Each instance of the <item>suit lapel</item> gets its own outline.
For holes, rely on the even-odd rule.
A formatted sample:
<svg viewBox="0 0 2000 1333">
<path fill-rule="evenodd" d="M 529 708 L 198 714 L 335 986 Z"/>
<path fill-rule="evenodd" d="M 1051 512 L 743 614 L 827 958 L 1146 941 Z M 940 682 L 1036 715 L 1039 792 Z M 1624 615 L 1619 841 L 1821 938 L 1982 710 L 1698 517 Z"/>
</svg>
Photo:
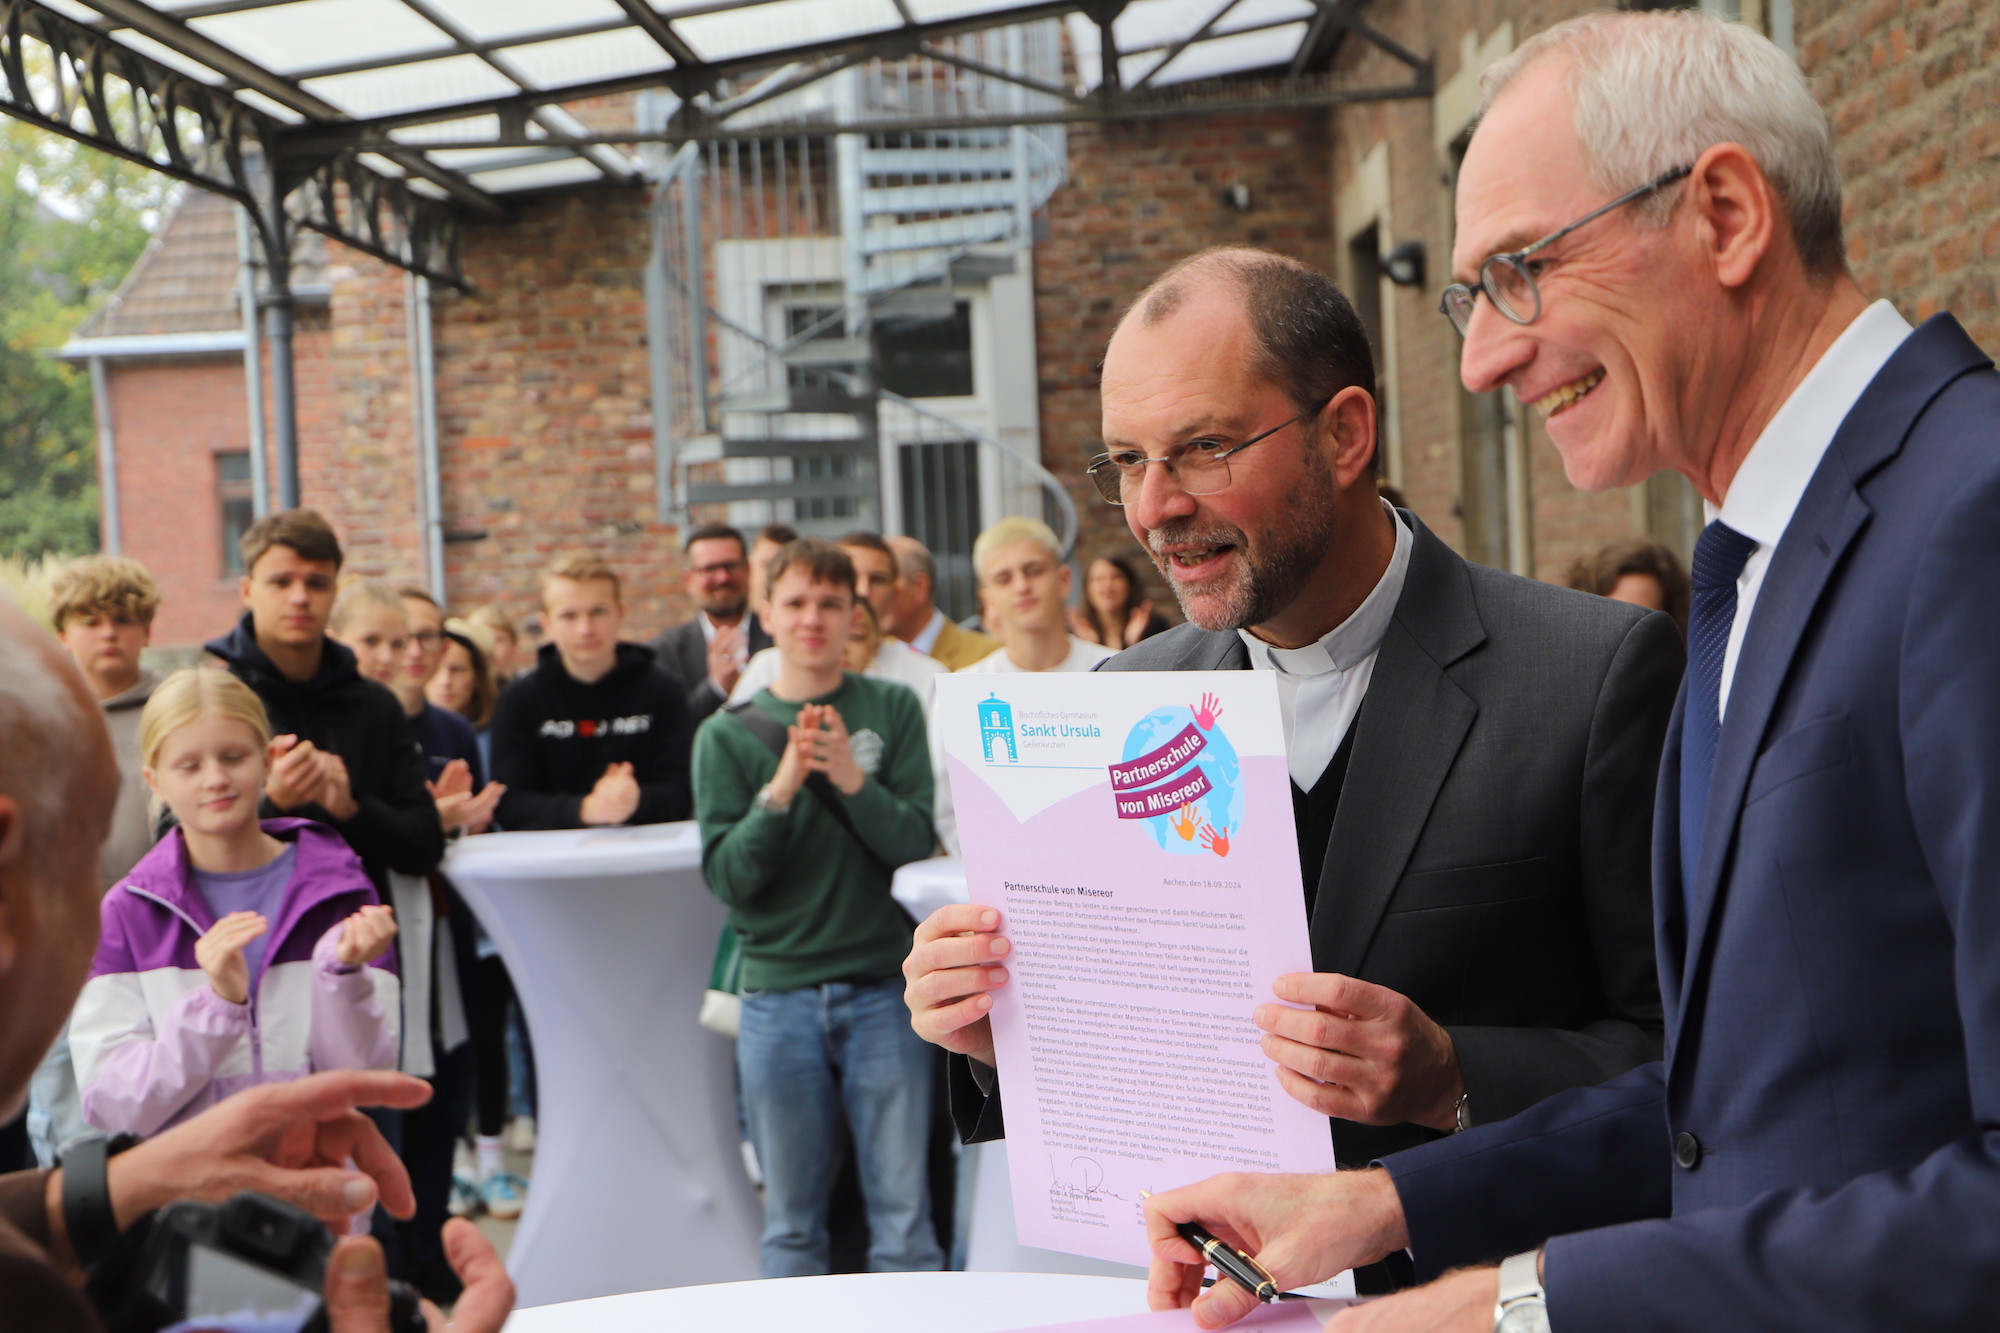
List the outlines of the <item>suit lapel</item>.
<svg viewBox="0 0 2000 1333">
<path fill-rule="evenodd" d="M 1354 746 L 1325 861 L 1310 929 L 1316 966 L 1353 976 L 1357 971 L 1479 707 L 1445 670 L 1485 639 L 1465 563 L 1420 523 L 1407 517 L 1416 535 L 1403 591 L 1378 655 L 1365 700 L 1354 721 Z"/>
<path fill-rule="evenodd" d="M 1888 361 L 1841 424 L 1774 554 L 1759 591 L 1734 675 L 1710 785 L 1702 849 L 1690 901 L 1681 996 L 1697 994 L 1707 953 L 1704 945 L 1717 916 L 1724 868 L 1734 843 L 1748 779 L 1800 643 L 1837 567 L 1873 512 L 1857 491 L 1861 483 L 1899 451 L 1912 425 L 1932 399 L 1959 375 L 1991 364 L 1950 315 L 1938 315 L 1914 332 Z M 1685 1017 L 1670 1006 L 1670 1024 L 1676 1036 Z"/>
</svg>

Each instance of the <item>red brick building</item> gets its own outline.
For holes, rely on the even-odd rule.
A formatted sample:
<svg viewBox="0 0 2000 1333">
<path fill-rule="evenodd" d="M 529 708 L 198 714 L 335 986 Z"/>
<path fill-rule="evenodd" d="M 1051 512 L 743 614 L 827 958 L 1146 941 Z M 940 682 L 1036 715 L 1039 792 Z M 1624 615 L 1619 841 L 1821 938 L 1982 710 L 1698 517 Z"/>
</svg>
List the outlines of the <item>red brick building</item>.
<svg viewBox="0 0 2000 1333">
<path fill-rule="evenodd" d="M 1473 398 L 1457 386 L 1456 337 L 1435 310 L 1451 246 L 1451 178 L 1474 105 L 1476 74 L 1527 35 L 1586 7 L 1570 0 L 1375 0 L 1367 21 L 1434 62 L 1434 96 L 1336 108 L 1071 127 L 1067 182 L 1048 200 L 1033 252 L 1033 316 L 1041 459 L 1068 487 L 1082 517 L 1078 557 L 1131 545 L 1116 512 L 1098 502 L 1080 468 L 1096 447 L 1095 365 L 1122 305 L 1160 269 L 1192 250 L 1226 241 L 1265 245 L 1330 269 L 1355 296 L 1379 341 L 1387 472 L 1426 521 L 1473 558 L 1550 579 L 1604 541 L 1650 532 L 1683 547 L 1700 518 L 1690 489 L 1675 476 L 1595 497 L 1574 491 L 1535 422 L 1511 400 Z M 495 601 L 530 612 L 537 572 L 558 550 L 589 545 L 627 576 L 631 632 L 645 634 L 680 617 L 677 535 L 656 510 L 643 282 L 650 238 L 645 190 L 605 184 L 512 195 L 507 220 L 468 222 L 463 249 L 472 294 L 438 293 L 433 327 L 447 592 L 455 605 Z M 1834 125 L 1847 182 L 1850 253 L 1865 290 L 1895 298 L 1912 318 L 1951 308 L 1990 346 L 2000 334 L 1992 265 L 2000 255 L 2000 132 L 1990 123 L 2000 99 L 2000 11 L 1950 0 L 1736 0 L 1740 17 L 1790 37 Z M 302 495 L 336 520 L 358 570 L 413 578 L 424 572 L 409 278 L 331 245 L 323 267 L 325 307 L 302 320 L 299 360 Z M 232 602 L 219 535 L 232 484 L 221 471 L 246 442 L 239 350 L 120 352 L 100 342 L 118 482 L 117 541 L 162 572 L 169 596 L 160 641 L 192 642 L 226 623 Z M 227 207 L 190 196 L 119 296 L 81 341 L 237 331 Z M 1399 82 L 1409 72 L 1375 47 L 1350 39 L 1333 53 L 1335 75 L 1359 84 Z M 1397 286 L 1379 266 L 1382 255 L 1414 241 L 1428 260 L 1421 284 Z M 600 106 L 592 123 L 617 124 L 628 103 Z"/>
</svg>

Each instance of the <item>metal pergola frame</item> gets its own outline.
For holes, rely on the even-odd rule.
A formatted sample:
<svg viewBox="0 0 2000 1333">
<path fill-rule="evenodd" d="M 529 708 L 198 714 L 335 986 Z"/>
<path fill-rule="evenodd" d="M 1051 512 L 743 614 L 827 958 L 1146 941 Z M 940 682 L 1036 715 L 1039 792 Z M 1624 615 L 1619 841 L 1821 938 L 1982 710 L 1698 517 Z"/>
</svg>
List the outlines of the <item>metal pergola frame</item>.
<svg viewBox="0 0 2000 1333">
<path fill-rule="evenodd" d="M 1220 0 L 1203 26 L 1174 42 L 1121 52 L 1113 29 L 1128 0 L 1033 0 L 939 21 L 918 21 L 905 0 L 892 0 L 901 24 L 881 31 L 777 46 L 709 61 L 674 26 L 678 20 L 757 7 L 771 0 L 706 0 L 664 15 L 643 0 L 614 0 L 624 17 L 481 41 L 430 0 L 397 0 L 446 39 L 423 49 L 277 74 L 192 25 L 204 18 L 275 8 L 296 0 L 209 0 L 168 12 L 140 0 L 83 0 L 103 18 L 84 22 L 37 0 L 0 0 L 0 112 L 235 200 L 248 212 L 264 259 L 263 328 L 270 345 L 279 503 L 298 504 L 297 435 L 292 349 L 291 255 L 298 228 L 306 227 L 429 281 L 469 290 L 460 259 L 460 225 L 466 215 L 501 218 L 508 210 L 472 173 L 575 156 L 595 166 L 600 180 L 636 181 L 641 168 L 620 149 L 639 144 L 849 133 L 904 133 L 1067 122 L 1137 121 L 1431 96 L 1434 65 L 1359 19 L 1364 0 L 1314 0 L 1307 31 L 1288 69 L 1161 88 L 1153 80 L 1191 45 L 1301 22 L 1301 17 L 1226 28 L 1239 0 Z M 915 56 L 1019 85 L 1057 101 L 1053 109 L 858 121 L 730 122 L 741 113 L 861 63 Z M 352 116 L 304 86 L 314 80 L 456 57 L 476 57 L 514 86 L 514 91 L 377 116 Z M 1084 14 L 1100 32 L 1101 81 L 1086 93 L 977 62 L 942 44 L 959 35 Z M 667 57 L 660 67 L 555 87 L 535 87 L 507 62 L 510 48 L 621 31 L 643 34 Z M 562 108 L 564 103 L 664 86 L 681 106 L 663 128 L 593 133 Z M 1409 68 L 1406 83 L 1345 88 L 1330 75 L 1310 73 L 1351 33 Z M 435 160 L 432 151 L 510 150 L 524 155 L 466 172 Z M 206 82 L 116 40 L 121 30 L 133 33 L 216 79 Z M 1121 85 L 1121 61 L 1155 51 L 1161 56 L 1130 89 Z M 489 116 L 494 128 L 470 132 L 463 122 Z"/>
</svg>

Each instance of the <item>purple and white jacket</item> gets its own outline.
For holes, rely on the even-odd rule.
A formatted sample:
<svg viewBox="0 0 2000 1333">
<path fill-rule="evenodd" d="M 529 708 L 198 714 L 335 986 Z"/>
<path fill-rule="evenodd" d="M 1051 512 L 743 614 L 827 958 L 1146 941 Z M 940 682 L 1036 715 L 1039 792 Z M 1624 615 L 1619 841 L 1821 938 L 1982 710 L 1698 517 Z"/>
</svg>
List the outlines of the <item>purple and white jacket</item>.
<svg viewBox="0 0 2000 1333">
<path fill-rule="evenodd" d="M 264 967 L 244 1005 L 231 1004 L 216 994 L 195 958 L 195 943 L 216 920 L 191 873 L 182 832 L 177 828 L 160 841 L 102 901 L 100 943 L 70 1023 L 69 1038 L 86 1121 L 100 1130 L 151 1135 L 246 1088 L 332 1069 L 394 1069 L 397 1063 L 399 998 L 394 948 L 373 963 L 345 968 L 335 954 L 344 920 L 362 907 L 380 901 L 360 862 L 336 831 L 307 819 L 283 818 L 262 821 L 264 832 L 296 844 L 294 869 L 269 933 Z"/>
</svg>

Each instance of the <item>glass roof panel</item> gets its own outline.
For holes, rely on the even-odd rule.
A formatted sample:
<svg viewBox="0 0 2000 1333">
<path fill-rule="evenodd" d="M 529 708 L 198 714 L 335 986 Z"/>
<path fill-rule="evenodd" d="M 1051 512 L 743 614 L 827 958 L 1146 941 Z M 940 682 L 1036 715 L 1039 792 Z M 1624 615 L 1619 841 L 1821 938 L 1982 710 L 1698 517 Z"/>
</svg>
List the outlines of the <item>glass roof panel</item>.
<svg viewBox="0 0 2000 1333">
<path fill-rule="evenodd" d="M 370 117 L 516 92 L 519 85 L 472 54 L 381 69 L 308 80 L 301 86 L 352 115 Z"/>
<path fill-rule="evenodd" d="M 276 73 L 282 74 L 452 47 L 451 38 L 398 0 L 299 0 L 295 3 L 189 20 L 189 26 Z"/>
<path fill-rule="evenodd" d="M 66 17 L 74 19 L 80 22 L 95 23 L 103 18 L 102 14 L 77 0 L 41 0 L 47 7 Z M 125 34 L 121 32 L 117 35 L 121 41 Z"/>
<path fill-rule="evenodd" d="M 1215 28 L 1220 36 L 1252 27 L 1275 23 L 1289 19 L 1299 20 L 1310 19 L 1317 10 L 1310 0 L 1240 0 Z"/>
<path fill-rule="evenodd" d="M 1201 28 L 1222 8 L 1223 0 L 1135 0 L 1120 14 L 1113 27 L 1119 49 L 1124 52 L 1141 51 L 1170 44 L 1185 39 Z"/>
<path fill-rule="evenodd" d="M 772 49 L 889 30 L 902 25 L 892 0 L 775 0 L 771 3 L 674 19 L 673 26 L 705 60 L 720 60 Z"/>
<path fill-rule="evenodd" d="M 226 82 L 223 77 L 202 63 L 184 55 L 144 35 L 130 30 L 120 29 L 112 34 L 118 43 L 205 84 L 216 86 Z M 92 22 L 103 17 L 94 11 L 89 11 Z"/>
<path fill-rule="evenodd" d="M 545 0 L 429 0 L 433 6 L 478 41 L 496 41 L 625 18 L 625 11 L 613 0 L 564 0 L 558 5 Z"/>
<path fill-rule="evenodd" d="M 1281 65 L 1293 58 L 1309 26 L 1300 22 L 1254 32 L 1211 39 L 1191 45 L 1171 62 L 1152 82 L 1156 86 Z"/>
<path fill-rule="evenodd" d="M 399 142 L 416 146 L 468 141 L 481 141 L 493 139 L 499 133 L 499 119 L 497 115 L 480 115 L 445 121 L 438 121 L 390 130 L 390 137 Z"/>
<path fill-rule="evenodd" d="M 562 87 L 671 67 L 674 63 L 670 56 L 636 28 L 505 48 L 494 54 L 512 70 L 540 88 Z"/>
<path fill-rule="evenodd" d="M 907 7 L 918 22 L 940 22 L 962 17 L 1006 10 L 1015 6 L 1019 0 L 906 0 Z"/>
<path fill-rule="evenodd" d="M 469 179 L 480 188 L 495 193 L 536 189 L 603 179 L 603 173 L 587 159 L 574 155 L 551 161 L 473 173 Z"/>
<path fill-rule="evenodd" d="M 544 162 L 556 157 L 567 157 L 573 155 L 565 151 L 542 148 L 502 147 L 496 148 L 452 149 L 431 149 L 425 155 L 432 161 L 443 167 L 462 172 L 496 168 L 502 165 L 521 165 Z"/>
<path fill-rule="evenodd" d="M 271 116 L 286 124 L 300 124 L 306 119 L 302 114 L 283 104 L 257 91 L 240 88 L 235 95 L 238 100 Z"/>
</svg>

